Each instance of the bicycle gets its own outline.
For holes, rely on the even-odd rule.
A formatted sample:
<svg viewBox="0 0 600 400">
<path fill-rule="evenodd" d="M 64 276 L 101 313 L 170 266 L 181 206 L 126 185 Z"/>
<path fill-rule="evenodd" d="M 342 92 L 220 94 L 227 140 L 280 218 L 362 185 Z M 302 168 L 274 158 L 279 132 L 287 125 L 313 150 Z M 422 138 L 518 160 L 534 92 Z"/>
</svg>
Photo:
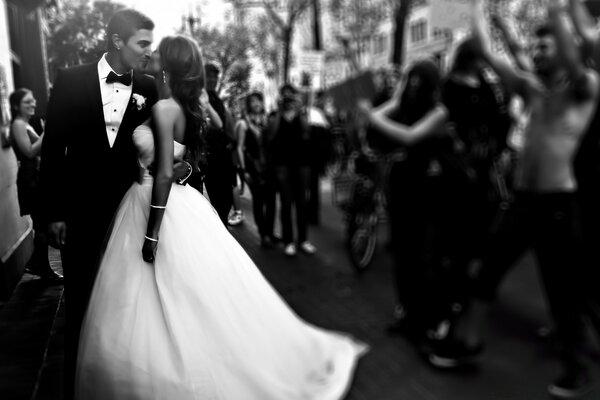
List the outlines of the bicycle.
<svg viewBox="0 0 600 400">
<path fill-rule="evenodd" d="M 394 163 L 405 159 L 406 155 L 404 152 L 399 152 L 387 154 L 378 154 L 369 149 L 364 149 L 360 151 L 355 151 L 348 158 L 346 169 L 346 174 L 341 174 L 334 179 L 334 202 L 345 212 L 345 228 L 346 244 L 350 260 L 357 273 L 361 274 L 371 266 L 376 251 L 378 239 L 377 230 L 379 223 L 387 218 L 387 208 L 386 195 L 389 173 Z"/>
</svg>

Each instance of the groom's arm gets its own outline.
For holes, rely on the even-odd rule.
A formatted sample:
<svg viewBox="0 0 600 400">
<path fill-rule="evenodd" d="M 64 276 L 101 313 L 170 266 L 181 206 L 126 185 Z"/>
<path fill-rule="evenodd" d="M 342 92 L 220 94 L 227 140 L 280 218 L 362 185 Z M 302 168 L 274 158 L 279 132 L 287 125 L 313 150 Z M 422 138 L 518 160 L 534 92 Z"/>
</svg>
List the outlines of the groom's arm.
<svg viewBox="0 0 600 400">
<path fill-rule="evenodd" d="M 58 248 L 64 244 L 66 232 L 65 222 L 66 218 L 66 195 L 67 191 L 66 172 L 65 168 L 66 164 L 67 136 L 70 128 L 69 123 L 72 117 L 69 113 L 69 107 L 73 97 L 69 95 L 72 90 L 66 77 L 67 72 L 60 70 L 57 74 L 48 105 L 46 127 L 41 153 L 40 182 L 42 194 L 45 221 L 50 225 L 50 237 L 51 245 Z"/>
</svg>

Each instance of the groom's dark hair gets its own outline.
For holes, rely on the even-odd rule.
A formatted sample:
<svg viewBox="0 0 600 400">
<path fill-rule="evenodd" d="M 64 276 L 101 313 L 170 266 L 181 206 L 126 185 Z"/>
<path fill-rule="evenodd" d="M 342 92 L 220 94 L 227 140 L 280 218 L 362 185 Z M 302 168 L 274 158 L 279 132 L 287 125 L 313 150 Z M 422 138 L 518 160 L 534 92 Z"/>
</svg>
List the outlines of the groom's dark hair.
<svg viewBox="0 0 600 400">
<path fill-rule="evenodd" d="M 117 12 L 113 15 L 108 23 L 106 30 L 107 44 L 107 50 L 109 51 L 114 48 L 114 44 L 112 40 L 112 35 L 117 34 L 125 42 L 139 30 L 141 29 L 154 30 L 154 23 L 150 18 L 138 11 L 133 9 L 124 9 Z"/>
</svg>

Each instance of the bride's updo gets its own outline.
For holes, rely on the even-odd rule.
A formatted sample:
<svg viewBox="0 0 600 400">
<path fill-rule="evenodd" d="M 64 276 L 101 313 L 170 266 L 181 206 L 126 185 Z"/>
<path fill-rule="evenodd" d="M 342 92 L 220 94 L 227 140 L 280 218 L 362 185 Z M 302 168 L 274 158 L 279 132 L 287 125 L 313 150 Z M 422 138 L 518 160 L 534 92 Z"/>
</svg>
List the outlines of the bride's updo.
<svg viewBox="0 0 600 400">
<path fill-rule="evenodd" d="M 194 40 L 185 36 L 178 35 L 165 37 L 160 43 L 158 49 L 164 72 L 169 73 L 169 86 L 172 95 L 182 106 L 186 119 L 186 126 L 184 143 L 187 147 L 196 169 L 203 148 L 202 131 L 204 117 L 200 105 L 199 99 L 205 84 L 204 67 L 200 48 Z"/>
</svg>

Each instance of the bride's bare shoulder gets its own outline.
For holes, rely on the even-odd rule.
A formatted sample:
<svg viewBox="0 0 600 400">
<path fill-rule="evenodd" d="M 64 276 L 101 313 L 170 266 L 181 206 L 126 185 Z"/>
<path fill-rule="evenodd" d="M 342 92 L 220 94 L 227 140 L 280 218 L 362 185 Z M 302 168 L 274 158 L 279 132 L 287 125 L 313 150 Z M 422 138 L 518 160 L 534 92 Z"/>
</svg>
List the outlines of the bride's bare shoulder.
<svg viewBox="0 0 600 400">
<path fill-rule="evenodd" d="M 183 110 L 182 110 L 180 105 L 172 98 L 163 99 L 156 102 L 153 107 L 153 112 L 155 116 L 159 115 L 162 117 L 168 117 L 175 118 L 183 114 Z"/>
</svg>

